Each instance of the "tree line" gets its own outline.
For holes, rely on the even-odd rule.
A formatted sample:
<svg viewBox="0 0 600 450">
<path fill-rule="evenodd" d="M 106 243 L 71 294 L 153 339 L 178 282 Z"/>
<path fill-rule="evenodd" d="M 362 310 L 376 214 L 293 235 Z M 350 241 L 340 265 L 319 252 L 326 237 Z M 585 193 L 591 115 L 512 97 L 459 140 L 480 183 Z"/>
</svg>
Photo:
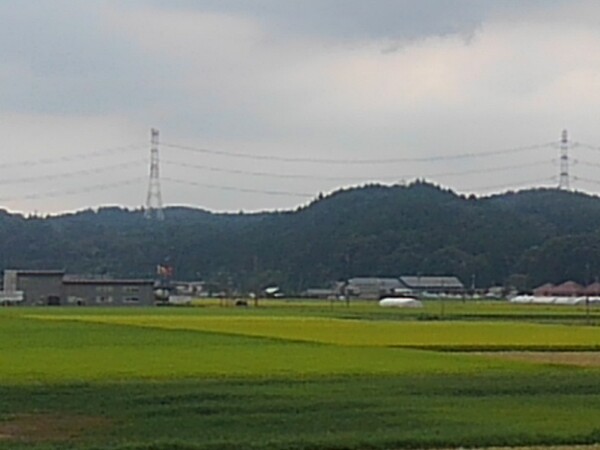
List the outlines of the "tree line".
<svg viewBox="0 0 600 450">
<path fill-rule="evenodd" d="M 45 218 L 24 216 L 0 212 L 0 268 L 64 269 L 75 274 L 102 274 L 123 277 L 153 277 L 158 263 L 173 266 L 177 280 L 205 280 L 217 289 L 253 291 L 274 283 L 289 292 L 300 292 L 305 289 L 356 276 L 456 275 L 468 286 L 473 279 L 477 286 L 508 285 L 527 290 L 545 282 L 572 280 L 582 283 L 592 282 L 600 276 L 600 197 L 554 189 L 535 189 L 487 197 L 463 196 L 420 180 L 408 186 L 371 185 L 338 191 L 291 211 L 245 214 L 217 214 L 193 208 L 166 208 L 164 222 L 145 220 L 142 211 L 110 207 Z"/>
</svg>

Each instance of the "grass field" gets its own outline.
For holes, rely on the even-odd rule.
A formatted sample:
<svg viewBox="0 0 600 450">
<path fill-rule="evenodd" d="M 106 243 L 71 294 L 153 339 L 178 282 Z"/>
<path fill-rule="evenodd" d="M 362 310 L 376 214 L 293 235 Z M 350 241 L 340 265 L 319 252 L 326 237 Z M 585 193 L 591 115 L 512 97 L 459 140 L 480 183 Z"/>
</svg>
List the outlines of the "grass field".
<svg viewBox="0 0 600 450">
<path fill-rule="evenodd" d="M 514 306 L 503 314 L 494 304 L 447 305 L 446 320 L 422 320 L 423 312 L 383 311 L 366 304 L 353 304 L 349 308 L 311 303 L 277 303 L 249 309 L 211 307 L 199 308 L 109 309 L 0 309 L 0 449 L 233 449 L 376 449 L 578 444 L 600 443 L 600 369 L 594 362 L 600 342 L 600 328 L 579 320 L 580 311 L 546 311 L 540 316 Z M 522 349 L 539 349 L 544 353 L 526 353 Z M 593 363 L 576 364 L 583 357 Z M 564 352 L 584 349 L 587 354 Z M 561 319 L 547 322 L 550 315 Z"/>
<path fill-rule="evenodd" d="M 71 321 L 165 329 L 198 331 L 222 334 L 260 337 L 302 342 L 314 342 L 342 346 L 422 348 L 457 350 L 482 349 L 486 350 L 503 349 L 567 349 L 600 350 L 600 327 L 556 325 L 531 323 L 475 321 L 442 321 L 430 322 L 404 321 L 400 323 L 391 321 L 347 320 L 332 318 L 264 316 L 260 317 L 228 316 L 181 316 L 177 315 L 161 316 L 120 316 L 95 314 L 62 316 L 46 315 L 31 315 L 26 318 L 44 320 Z"/>
<path fill-rule="evenodd" d="M 345 319 L 392 320 L 436 320 L 442 318 L 450 320 L 469 320 L 494 319 L 503 320 L 514 318 L 519 321 L 558 322 L 585 324 L 589 321 L 600 325 L 600 306 L 591 307 L 588 316 L 585 306 L 532 305 L 528 304 L 517 305 L 502 301 L 426 300 L 422 309 L 404 309 L 382 308 L 372 301 L 353 300 L 348 304 L 342 301 L 304 300 L 260 300 L 258 309 L 251 303 L 249 308 L 233 308 L 233 301 L 222 301 L 215 299 L 203 299 L 195 302 L 196 306 L 202 309 L 202 316 L 220 315 L 247 316 L 317 317 L 329 317 Z M 77 314 L 77 310 L 67 309 L 42 309 L 41 314 L 68 315 Z M 173 308 L 153 308 L 145 311 L 144 315 L 173 315 Z M 198 310 L 193 308 L 180 308 L 176 315 L 198 315 Z M 123 309 L 104 309 L 104 314 L 117 315 L 124 315 Z"/>
</svg>

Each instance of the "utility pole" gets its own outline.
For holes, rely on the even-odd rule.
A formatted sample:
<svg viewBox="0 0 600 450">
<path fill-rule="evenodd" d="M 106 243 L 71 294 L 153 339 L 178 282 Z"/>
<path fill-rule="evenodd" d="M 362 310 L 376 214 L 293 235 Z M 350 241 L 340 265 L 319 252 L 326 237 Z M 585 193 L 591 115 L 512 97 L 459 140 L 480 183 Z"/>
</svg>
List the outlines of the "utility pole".
<svg viewBox="0 0 600 450">
<path fill-rule="evenodd" d="M 589 293 L 588 289 L 590 284 L 589 278 L 590 270 L 590 265 L 588 261 L 586 264 L 586 273 L 585 277 L 586 289 L 585 303 L 586 309 L 586 321 L 589 326 L 591 324 L 590 315 L 590 304 Z"/>
<path fill-rule="evenodd" d="M 561 135 L 560 156 L 560 162 L 559 185 L 559 189 L 570 190 L 569 162 L 569 157 L 568 153 L 569 147 L 568 134 L 567 130 L 563 130 Z"/>
<path fill-rule="evenodd" d="M 157 218 L 157 220 L 164 220 L 164 215 L 159 174 L 159 131 L 156 129 L 151 129 L 151 147 L 150 170 L 149 181 L 146 204 L 144 215 L 147 219 Z"/>
</svg>

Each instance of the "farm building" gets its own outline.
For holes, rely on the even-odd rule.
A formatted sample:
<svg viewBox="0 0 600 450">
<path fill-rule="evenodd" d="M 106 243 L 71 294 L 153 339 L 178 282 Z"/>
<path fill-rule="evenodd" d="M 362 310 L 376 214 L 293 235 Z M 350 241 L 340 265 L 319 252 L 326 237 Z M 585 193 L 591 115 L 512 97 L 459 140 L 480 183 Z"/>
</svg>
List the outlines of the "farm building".
<svg viewBox="0 0 600 450">
<path fill-rule="evenodd" d="M 317 299 L 326 299 L 335 298 L 341 295 L 338 290 L 330 288 L 310 288 L 302 293 L 302 297 Z"/>
<path fill-rule="evenodd" d="M 143 305 L 148 306 L 154 304 L 154 284 L 153 280 L 130 280 L 108 279 L 77 279 L 67 278 L 63 280 L 64 294 L 64 301 L 68 304 L 78 305 L 111 306 L 128 305 L 132 306 L 137 305 Z"/>
<path fill-rule="evenodd" d="M 62 283 L 65 273 L 64 271 L 52 270 L 4 270 L 4 295 L 9 296 L 19 292 L 22 304 L 36 304 L 53 305 L 60 304 L 63 290 Z"/>
<path fill-rule="evenodd" d="M 448 294 L 462 295 L 465 291 L 465 288 L 462 282 L 455 276 L 401 276 L 399 279 L 403 286 L 415 293 Z"/>
<path fill-rule="evenodd" d="M 345 287 L 345 291 L 348 296 L 366 299 L 379 299 L 385 296 L 393 295 L 398 289 L 402 289 L 404 287 L 397 278 L 358 277 L 349 279 Z"/>
<path fill-rule="evenodd" d="M 0 297 L 19 299 L 15 303 L 26 305 L 44 305 L 48 306 L 69 305 L 92 305 L 96 306 L 111 305 L 154 305 L 154 280 L 131 280 L 99 278 L 80 278 L 65 275 L 65 271 L 23 270 L 5 270 L 4 275 L 4 289 Z"/>
<path fill-rule="evenodd" d="M 462 282 L 456 276 L 402 276 L 398 278 L 361 277 L 349 279 L 343 289 L 343 293 L 348 296 L 366 299 L 379 299 L 389 296 L 396 297 L 404 295 L 423 295 L 427 293 L 437 295 L 443 294 L 452 295 L 461 295 L 465 293 L 465 288 Z"/>
</svg>

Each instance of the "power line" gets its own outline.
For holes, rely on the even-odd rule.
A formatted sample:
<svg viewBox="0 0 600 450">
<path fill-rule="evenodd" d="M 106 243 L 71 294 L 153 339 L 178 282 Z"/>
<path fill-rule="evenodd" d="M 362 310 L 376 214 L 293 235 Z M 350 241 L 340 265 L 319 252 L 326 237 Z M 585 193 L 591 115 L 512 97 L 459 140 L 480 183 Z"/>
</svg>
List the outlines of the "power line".
<svg viewBox="0 0 600 450">
<path fill-rule="evenodd" d="M 572 178 L 576 181 L 581 181 L 598 185 L 600 185 L 600 181 L 584 177 L 575 176 Z"/>
<path fill-rule="evenodd" d="M 537 167 L 544 164 L 551 164 L 554 162 L 551 160 L 544 160 L 542 161 L 535 161 L 530 163 L 509 165 L 492 168 L 478 169 L 480 168 L 474 169 L 459 171 L 440 173 L 429 175 L 426 176 L 433 177 L 460 176 L 468 175 L 473 174 L 482 174 L 495 173 L 499 172 L 516 170 L 524 168 Z"/>
<path fill-rule="evenodd" d="M 600 151 L 600 146 L 596 146 L 579 142 L 571 142 L 573 148 L 574 147 L 581 147 L 597 151 Z"/>
<path fill-rule="evenodd" d="M 43 180 L 50 180 L 75 177 L 85 175 L 92 175 L 117 170 L 134 166 L 139 166 L 144 160 L 137 160 L 124 163 L 92 169 L 86 169 L 56 174 L 51 174 L 16 178 L 0 179 L 0 185 L 22 184 L 23 183 L 35 182 Z"/>
<path fill-rule="evenodd" d="M 75 195 L 82 193 L 86 193 L 107 190 L 139 183 L 147 178 L 143 177 L 137 177 L 131 179 L 110 183 L 106 183 L 83 187 L 61 190 L 49 191 L 12 197 L 6 197 L 0 198 L 0 202 L 6 202 L 18 200 L 31 200 L 36 199 Z M 278 196 L 285 196 L 305 198 L 312 198 L 316 195 L 312 193 L 272 190 L 265 190 L 213 184 L 163 177 L 164 181 L 174 183 L 221 190 L 248 193 L 255 193 Z M 555 177 L 548 177 L 523 182 L 473 188 L 465 190 L 492 190 L 501 189 L 555 180 Z M 575 178 L 579 180 L 600 184 L 600 182 L 580 177 Z"/>
<path fill-rule="evenodd" d="M 308 163 L 331 164 L 386 164 L 404 162 L 426 162 L 443 161 L 473 158 L 478 158 L 516 153 L 551 147 L 557 143 L 554 142 L 489 151 L 476 153 L 474 152 L 450 155 L 442 155 L 422 157 L 385 158 L 377 159 L 338 159 L 318 158 L 296 157 L 285 157 L 273 155 L 254 155 L 243 153 L 225 151 L 194 147 L 168 143 L 163 143 L 162 146 L 185 151 L 199 153 L 263 161 L 267 160 L 290 163 Z"/>
<path fill-rule="evenodd" d="M 222 185 L 218 185 L 164 177 L 162 179 L 168 182 L 207 188 L 248 193 L 255 193 L 282 196 L 288 196 L 306 198 L 312 198 L 316 194 L 286 191 L 263 190 Z M 463 190 L 492 190 L 510 188 L 545 182 L 553 181 L 557 178 L 553 177 L 548 177 L 528 180 L 516 183 L 510 183 L 499 185 L 462 189 Z M 434 181 L 436 181 L 430 178 L 425 178 Z"/>
<path fill-rule="evenodd" d="M 79 160 L 85 160 L 89 158 L 93 158 L 110 155 L 117 153 L 122 153 L 134 150 L 137 150 L 141 148 L 141 144 L 132 144 L 132 145 L 108 148 L 97 150 L 91 152 L 75 154 L 51 158 L 43 158 L 13 162 L 4 163 L 0 164 L 0 169 L 24 166 L 29 167 L 50 164 L 57 164 Z"/>
<path fill-rule="evenodd" d="M 552 176 L 552 177 L 533 179 L 525 181 L 507 184 L 486 186 L 480 187 L 461 189 L 461 190 L 474 191 L 485 191 L 498 190 L 510 188 L 516 188 L 523 187 L 529 185 L 538 183 L 555 181 L 556 177 Z"/>
<path fill-rule="evenodd" d="M 314 194 L 287 191 L 267 190 L 263 190 L 230 186 L 210 184 L 178 179 L 163 177 L 162 180 L 173 183 L 202 187 L 214 189 L 248 193 L 255 193 L 278 196 L 286 196 L 308 198 L 314 197 Z"/>
<path fill-rule="evenodd" d="M 358 181 L 372 179 L 392 181 L 403 179 L 417 177 L 413 174 L 409 175 L 381 176 L 376 175 L 360 176 L 325 176 L 306 174 L 277 173 L 261 171 L 251 171 L 239 169 L 228 169 L 212 166 L 192 164 L 187 162 L 183 162 L 168 160 L 163 160 L 161 163 L 173 166 L 203 170 L 210 172 L 273 178 L 284 179 L 328 180 L 335 181 Z M 517 170 L 522 168 L 535 167 L 554 162 L 551 160 L 540 160 L 529 163 L 523 164 L 515 164 L 491 168 L 479 168 L 457 171 L 445 172 L 421 175 L 423 177 L 444 177 L 461 176 L 473 174 L 477 174 L 494 173 L 511 170 Z"/>
<path fill-rule="evenodd" d="M 585 160 L 582 160 L 578 158 L 578 159 L 573 160 L 574 164 L 578 165 L 580 164 L 585 166 L 596 167 L 600 167 L 600 163 L 597 163 Z"/>
<path fill-rule="evenodd" d="M 261 161 L 271 161 L 285 163 L 311 163 L 327 165 L 358 165 L 404 163 L 429 163 L 474 159 L 527 152 L 551 147 L 561 149 L 561 178 L 564 172 L 564 147 L 568 144 L 571 148 L 582 147 L 600 151 L 600 147 L 582 143 L 569 142 L 564 135 L 560 142 L 554 142 L 475 153 L 474 152 L 432 156 L 364 159 L 293 157 L 261 154 L 257 155 L 193 147 L 167 143 L 162 146 L 193 153 L 206 154 Z M 417 178 L 413 175 L 369 176 L 318 175 L 309 173 L 286 173 L 218 167 L 171 160 L 166 160 L 163 164 L 220 173 L 282 179 L 326 180 L 354 182 L 385 181 L 396 182 L 403 179 Z M 62 163 L 122 153 L 140 149 L 142 144 L 130 145 L 97 150 L 90 152 L 51 158 L 45 158 L 0 164 L 0 169 L 23 166 L 27 167 Z M 7 185 L 82 176 L 112 171 L 141 164 L 141 159 L 108 166 L 72 171 L 56 174 L 0 179 L 0 185 Z M 207 183 L 170 178 L 162 178 L 168 182 L 221 190 L 269 195 L 309 198 L 314 197 L 314 193 L 297 192 L 282 190 L 258 189 Z M 449 171 L 419 175 L 419 178 L 431 179 L 503 172 L 542 165 L 553 161 L 539 160 L 530 163 Z M 152 136 L 150 181 L 146 211 L 151 209 L 162 210 L 162 201 L 158 173 L 158 132 L 153 130 Z M 108 183 L 87 187 L 30 194 L 11 198 L 0 198 L 1 201 L 55 197 L 110 189 L 137 183 L 141 178 L 135 178 L 114 183 Z M 521 185 L 545 182 L 557 178 L 553 177 L 508 184 L 475 188 L 471 190 L 489 190 L 509 188 Z M 581 164 L 600 168 L 600 164 L 583 160 Z M 595 181 L 583 178 L 575 178 L 583 181 L 595 183 Z"/>
<path fill-rule="evenodd" d="M 82 193 L 86 193 L 111 189 L 135 184 L 145 179 L 145 177 L 138 177 L 118 182 L 99 184 L 86 187 L 80 187 L 71 189 L 50 191 L 25 195 L 21 196 L 0 198 L 0 202 L 6 202 L 18 200 L 26 200 L 58 197 L 62 196 L 75 195 Z"/>
<path fill-rule="evenodd" d="M 163 164 L 180 167 L 197 169 L 212 172 L 239 175 L 246 175 L 260 177 L 264 177 L 284 179 L 295 179 L 318 180 L 346 181 L 350 180 L 361 179 L 364 177 L 348 177 L 326 176 L 303 174 L 278 173 L 259 171 L 252 171 L 237 169 L 226 169 L 213 166 L 201 165 L 169 160 L 162 160 Z M 399 177 L 393 177 L 393 179 L 397 179 Z"/>
</svg>

